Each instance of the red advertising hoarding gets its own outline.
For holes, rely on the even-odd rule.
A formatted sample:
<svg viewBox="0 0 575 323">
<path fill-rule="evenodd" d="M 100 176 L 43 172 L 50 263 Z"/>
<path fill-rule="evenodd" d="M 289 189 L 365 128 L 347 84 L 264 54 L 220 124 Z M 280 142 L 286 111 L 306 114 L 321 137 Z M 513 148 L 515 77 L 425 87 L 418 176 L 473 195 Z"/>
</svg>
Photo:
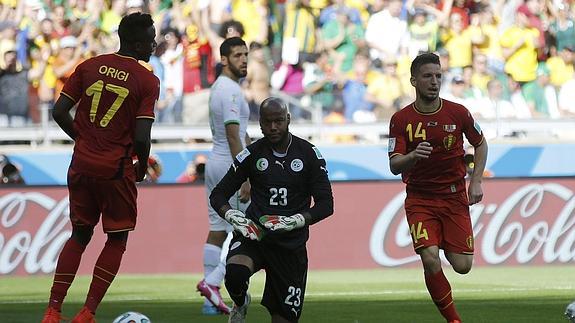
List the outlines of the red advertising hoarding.
<svg viewBox="0 0 575 323">
<path fill-rule="evenodd" d="M 490 180 L 483 182 L 484 200 L 471 209 L 475 235 L 475 265 L 531 265 L 572 263 L 575 259 L 575 179 Z M 311 269 L 343 269 L 412 266 L 417 264 L 417 257 L 413 251 L 403 208 L 404 186 L 399 182 L 354 182 L 333 184 L 336 214 L 312 227 L 308 250 Z M 139 216 L 136 230 L 131 233 L 121 270 L 127 273 L 177 273 L 202 271 L 202 251 L 207 232 L 207 208 L 203 186 L 169 185 L 165 186 L 140 186 L 139 191 Z M 67 191 L 65 187 L 23 187 L 19 188 L 0 188 L 0 274 L 24 275 L 50 273 L 54 271 L 58 253 L 71 232 L 68 217 Z M 106 238 L 99 226 L 81 262 L 80 273 L 89 274 Z"/>
</svg>

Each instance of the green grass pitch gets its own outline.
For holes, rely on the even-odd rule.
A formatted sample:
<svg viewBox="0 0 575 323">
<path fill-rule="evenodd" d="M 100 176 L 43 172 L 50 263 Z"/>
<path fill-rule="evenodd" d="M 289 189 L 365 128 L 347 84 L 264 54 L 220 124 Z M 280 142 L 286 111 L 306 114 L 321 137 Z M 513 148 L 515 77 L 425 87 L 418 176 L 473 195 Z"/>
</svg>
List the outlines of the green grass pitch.
<svg viewBox="0 0 575 323">
<path fill-rule="evenodd" d="M 444 322 L 428 296 L 420 268 L 344 271 L 310 271 L 301 323 L 402 323 Z M 456 274 L 449 268 L 444 269 L 452 286 L 457 308 L 465 323 L 503 323 L 516 322 L 527 323 L 567 322 L 563 315 L 566 306 L 575 299 L 575 266 L 526 267 L 475 267 L 470 274 L 463 276 Z M 227 316 L 210 317 L 199 315 L 203 299 L 195 292 L 195 284 L 200 279 L 200 275 L 124 275 L 120 273 L 99 308 L 96 318 L 98 322 L 111 322 L 118 315 L 126 311 L 139 311 L 149 316 L 154 323 L 169 322 L 187 322 L 196 323 L 227 322 Z M 0 276 L 0 323 L 39 322 L 45 309 L 52 276 L 15 277 Z M 269 322 L 269 315 L 260 303 L 265 274 L 259 273 L 252 278 L 250 291 L 254 299 L 248 313 L 248 323 Z M 63 314 L 70 317 L 82 306 L 90 277 L 82 276 L 76 278 L 64 305 Z"/>
</svg>

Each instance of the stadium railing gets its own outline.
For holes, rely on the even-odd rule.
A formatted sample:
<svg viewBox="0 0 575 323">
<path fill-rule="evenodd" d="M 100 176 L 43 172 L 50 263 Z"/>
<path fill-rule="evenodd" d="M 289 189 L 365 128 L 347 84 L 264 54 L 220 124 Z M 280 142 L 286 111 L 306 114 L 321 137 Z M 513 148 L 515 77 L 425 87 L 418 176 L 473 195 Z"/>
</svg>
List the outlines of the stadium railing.
<svg viewBox="0 0 575 323">
<path fill-rule="evenodd" d="M 531 142 L 542 140 L 575 141 L 574 119 L 543 120 L 535 119 L 522 121 L 516 120 L 500 120 L 499 122 L 490 120 L 477 120 L 489 139 L 516 139 L 527 139 Z M 358 143 L 386 143 L 390 126 L 388 121 L 360 124 L 356 123 L 340 124 L 325 124 L 316 118 L 310 122 L 295 122 L 290 125 L 290 131 L 297 135 L 311 140 L 317 143 L 325 142 L 337 135 L 350 135 L 355 137 Z M 15 144 L 35 146 L 49 146 L 55 143 L 71 142 L 65 133 L 53 123 L 45 125 L 10 128 L 6 127 L 0 128 L 0 144 Z M 208 125 L 193 126 L 189 125 L 158 125 L 153 126 L 152 135 L 153 141 L 157 143 L 174 143 L 211 142 L 211 131 Z M 255 138 L 261 137 L 261 132 L 257 123 L 250 123 L 248 127 L 248 133 Z"/>
</svg>

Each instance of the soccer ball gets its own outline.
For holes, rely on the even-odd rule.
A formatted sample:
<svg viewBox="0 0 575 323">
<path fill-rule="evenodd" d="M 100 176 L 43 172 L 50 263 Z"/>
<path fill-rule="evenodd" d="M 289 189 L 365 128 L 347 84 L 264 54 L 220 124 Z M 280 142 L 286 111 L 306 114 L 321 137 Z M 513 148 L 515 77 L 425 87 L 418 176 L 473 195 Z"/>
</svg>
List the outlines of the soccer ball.
<svg viewBox="0 0 575 323">
<path fill-rule="evenodd" d="M 571 302 L 567 307 L 564 314 L 571 323 L 575 323 L 575 302 Z"/>
<path fill-rule="evenodd" d="M 136 312 L 131 311 L 122 314 L 115 319 L 114 319 L 113 323 L 151 323 L 151 321 L 148 317 L 143 314 Z"/>
</svg>

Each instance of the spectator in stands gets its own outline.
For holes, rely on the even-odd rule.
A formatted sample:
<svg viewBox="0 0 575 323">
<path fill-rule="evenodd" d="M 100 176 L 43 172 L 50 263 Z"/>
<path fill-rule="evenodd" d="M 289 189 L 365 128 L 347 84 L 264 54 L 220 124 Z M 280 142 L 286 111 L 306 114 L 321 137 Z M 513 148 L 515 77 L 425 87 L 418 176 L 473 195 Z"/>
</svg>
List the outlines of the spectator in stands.
<svg viewBox="0 0 575 323">
<path fill-rule="evenodd" d="M 289 50 L 289 46 L 295 48 L 299 53 L 299 60 L 306 61 L 306 56 L 314 53 L 316 49 L 316 22 L 317 18 L 310 4 L 311 0 L 294 0 L 292 1 L 287 1 L 285 9 L 286 10 L 283 31 L 283 44 L 282 51 Z M 294 116 L 292 113 L 292 119 Z"/>
<path fill-rule="evenodd" d="M 249 47 L 248 71 L 247 76 L 243 84 L 245 96 L 250 108 L 250 121 L 255 121 L 259 120 L 259 107 L 262 101 L 271 96 L 271 87 L 270 82 L 271 74 L 266 59 L 266 55 L 264 46 L 257 42 L 252 42 Z"/>
<path fill-rule="evenodd" d="M 265 1 L 241 0 L 236 0 L 232 2 L 232 17 L 243 25 L 245 30 L 243 38 L 249 46 L 252 42 L 257 42 L 266 46 L 268 42 L 268 17 L 269 13 Z"/>
<path fill-rule="evenodd" d="M 510 101 L 506 100 L 503 96 L 503 85 L 499 79 L 493 79 L 487 82 L 487 96 L 481 99 L 475 100 L 468 105 L 470 111 L 475 118 L 495 119 L 497 120 L 515 118 L 516 116 L 516 112 Z"/>
<path fill-rule="evenodd" d="M 154 155 L 156 154 L 151 154 L 148 159 L 148 167 L 143 181 L 141 182 L 144 184 L 153 184 L 157 183 L 159 179 L 163 172 L 163 168 L 162 163 L 159 157 L 160 156 Z"/>
<path fill-rule="evenodd" d="M 338 15 L 342 14 L 347 16 L 350 22 L 356 25 L 362 25 L 362 19 L 359 11 L 355 8 L 348 5 L 345 0 L 332 0 L 330 5 L 323 9 L 320 14 L 319 19 L 319 25 L 322 26 L 333 20 L 336 20 Z"/>
<path fill-rule="evenodd" d="M 396 57 L 400 54 L 402 49 L 407 48 L 407 43 L 409 35 L 406 21 L 401 19 L 400 15 L 402 11 L 402 0 L 390 0 L 386 8 L 372 15 L 367 24 L 365 35 L 366 41 L 371 49 L 371 59 L 379 58 L 381 61 L 387 57 Z"/>
<path fill-rule="evenodd" d="M 324 116 L 330 113 L 334 102 L 335 77 L 336 77 L 334 72 L 329 64 L 329 53 L 326 49 L 317 54 L 308 57 L 309 61 L 304 64 L 304 76 L 302 80 L 306 95 L 310 97 L 312 106 L 320 106 Z"/>
<path fill-rule="evenodd" d="M 454 13 L 450 15 L 448 27 L 443 29 L 441 33 L 441 40 L 444 44 L 445 49 L 449 52 L 449 67 L 453 73 L 462 73 L 463 67 L 468 66 L 472 64 L 472 52 L 473 46 L 483 42 L 483 37 L 481 33 L 477 34 L 472 33 L 472 29 L 466 28 L 464 25 L 463 17 L 459 14 Z"/>
<path fill-rule="evenodd" d="M 569 45 L 564 47 L 558 51 L 558 55 L 554 55 L 548 58 L 546 64 L 550 71 L 550 81 L 552 85 L 559 89 L 562 85 L 568 81 L 573 78 L 574 70 L 574 62 L 575 57 L 574 53 L 575 49 L 575 45 Z"/>
<path fill-rule="evenodd" d="M 156 49 L 150 58 L 149 63 L 155 76 L 159 78 L 160 84 L 160 88 L 158 101 L 156 102 L 155 109 L 155 114 L 159 120 L 159 116 L 165 113 L 164 110 L 167 106 L 166 89 L 164 81 L 165 77 L 165 72 L 163 64 L 159 58 L 164 54 L 167 45 L 165 41 L 160 41 L 157 45 Z M 165 120 L 167 118 L 162 118 Z"/>
<path fill-rule="evenodd" d="M 17 49 L 14 41 L 3 41 L 0 46 L 0 126 L 4 127 L 9 126 L 24 126 L 28 121 L 28 73 L 28 68 L 17 61 Z"/>
<path fill-rule="evenodd" d="M 494 14 L 492 7 L 488 5 L 479 4 L 477 9 L 478 11 L 472 18 L 472 24 L 468 27 L 471 31 L 472 35 L 478 39 L 475 45 L 475 54 L 485 56 L 487 60 L 487 67 L 490 73 L 496 74 L 503 73 L 504 67 L 504 61 L 500 43 L 500 34 L 498 30 L 499 19 Z M 478 19 L 478 23 L 474 22 Z"/>
<path fill-rule="evenodd" d="M 207 158 L 204 154 L 198 153 L 200 154 L 196 154 L 195 158 L 187 164 L 186 169 L 180 174 L 176 180 L 177 183 L 196 183 L 203 184 L 205 180 L 205 166 Z"/>
<path fill-rule="evenodd" d="M 215 79 L 214 60 L 211 46 L 208 41 L 203 35 L 199 26 L 199 21 L 191 13 L 181 17 L 183 24 L 181 28 L 185 31 L 182 37 L 183 53 L 183 88 L 182 111 L 182 121 L 184 125 L 194 125 L 207 124 L 209 117 L 209 111 L 208 107 L 209 93 L 208 89 Z"/>
<path fill-rule="evenodd" d="M 428 19 L 428 12 L 422 7 L 417 7 L 413 9 L 412 16 L 412 20 L 408 27 L 409 33 L 408 56 L 413 59 L 421 52 L 432 52 L 436 50 L 437 39 L 438 35 L 438 24 L 436 19 Z"/>
<path fill-rule="evenodd" d="M 183 46 L 181 42 L 181 35 L 178 30 L 173 28 L 166 31 L 164 38 L 166 42 L 167 46 L 166 50 L 160 59 L 164 67 L 167 105 L 163 113 L 158 116 L 157 121 L 159 122 L 168 123 L 181 122 L 183 87 Z"/>
<path fill-rule="evenodd" d="M 537 29 L 539 32 L 539 34 L 537 42 L 539 46 L 537 47 L 538 55 L 538 60 L 544 61 L 547 57 L 548 53 L 548 49 L 546 46 L 546 42 L 545 35 L 547 28 L 544 24 L 542 17 L 547 13 L 544 12 L 545 6 L 545 2 L 540 0 L 524 0 L 523 4 L 519 6 L 517 10 L 523 14 L 525 14 L 528 20 L 528 26 Z"/>
<path fill-rule="evenodd" d="M 59 44 L 60 48 L 52 64 L 53 71 L 56 78 L 55 97 L 59 97 L 61 91 L 65 83 L 75 69 L 84 59 L 82 56 L 84 49 L 75 36 L 66 36 L 61 38 Z"/>
<path fill-rule="evenodd" d="M 443 95 L 443 98 L 450 101 L 463 105 L 467 105 L 466 99 L 465 95 L 466 85 L 465 81 L 461 75 L 457 74 L 452 78 L 449 92 Z"/>
<path fill-rule="evenodd" d="M 549 10 L 554 18 L 549 25 L 549 34 L 555 38 L 554 46 L 557 52 L 561 52 L 566 47 L 575 48 L 575 21 L 572 12 L 570 15 L 570 4 L 566 2 L 558 3 L 557 7 L 549 6 Z"/>
<path fill-rule="evenodd" d="M 520 6 L 517 10 L 515 24 L 506 30 L 501 36 L 500 41 L 502 47 L 503 55 L 506 60 L 505 67 L 505 72 L 511 75 L 513 79 L 521 84 L 535 80 L 537 67 L 537 49 L 540 45 L 539 40 L 539 31 L 535 28 L 531 27 L 529 23 L 528 16 L 530 13 L 526 6 Z"/>
<path fill-rule="evenodd" d="M 310 55 L 298 55 L 296 53 L 290 57 L 297 57 L 297 61 L 289 61 L 283 60 L 282 63 L 278 69 L 272 73 L 271 80 L 271 85 L 273 89 L 280 90 L 294 99 L 299 101 L 304 94 L 303 79 L 304 74 L 302 64 L 303 64 L 302 59 Z M 299 105 L 293 103 L 293 101 L 289 101 L 289 109 L 292 120 L 296 122 L 307 116 L 306 115 Z M 296 48 L 292 48 L 291 51 L 297 50 Z"/>
<path fill-rule="evenodd" d="M 126 0 L 117 0 L 111 2 L 111 6 L 108 10 L 107 8 L 102 12 L 102 16 L 100 22 L 100 29 L 104 32 L 108 34 L 112 34 L 117 31 L 117 27 L 118 27 L 122 17 L 126 14 Z"/>
<path fill-rule="evenodd" d="M 143 0 L 127 0 L 126 3 L 126 14 L 130 14 L 136 12 L 140 12 L 144 11 L 144 4 Z"/>
<path fill-rule="evenodd" d="M 405 90 L 402 86 L 401 82 L 397 75 L 397 67 L 398 63 L 396 57 L 388 57 L 383 60 L 382 72 L 369 81 L 366 93 L 366 100 L 374 104 L 376 117 L 379 119 L 388 119 L 397 111 L 401 108 L 400 104 L 401 100 L 405 95 Z"/>
<path fill-rule="evenodd" d="M 529 106 L 531 111 L 535 111 L 534 117 L 545 118 L 552 118 L 554 119 L 559 118 L 559 112 L 557 104 L 557 94 L 554 87 L 550 83 L 549 70 L 545 63 L 539 63 L 536 74 L 537 74 L 537 79 L 526 84 L 521 88 L 526 101 Z"/>
<path fill-rule="evenodd" d="M 490 72 L 488 68 L 488 61 L 486 56 L 482 54 L 476 54 L 473 58 L 473 63 L 471 71 L 471 85 L 480 91 L 482 95 L 487 95 L 487 86 L 488 82 L 492 80 L 493 76 Z"/>
<path fill-rule="evenodd" d="M 359 48 L 362 48 L 366 45 L 364 39 L 364 31 L 362 26 L 351 22 L 348 13 L 350 11 L 340 8 L 335 13 L 336 19 L 329 20 L 321 29 L 322 40 L 324 49 L 332 51 L 340 57 L 336 60 L 342 64 L 339 64 L 337 69 L 344 73 L 348 72 L 352 69 L 354 57 Z"/>
<path fill-rule="evenodd" d="M 369 52 L 365 51 L 359 51 L 355 58 L 353 71 L 347 74 L 342 82 L 342 97 L 344 104 L 344 114 L 347 121 L 352 122 L 363 118 L 361 116 L 370 115 L 372 116 L 368 119 L 375 121 L 375 116 L 373 113 L 374 105 L 366 99 L 367 87 L 367 77 L 370 66 Z M 357 117 L 353 117 L 357 114 Z"/>
<path fill-rule="evenodd" d="M 5 154 L 0 154 L 0 185 L 15 184 L 25 184 L 25 181 L 22 175 L 20 166 L 10 161 L 10 159 Z"/>
<path fill-rule="evenodd" d="M 515 114 L 518 119 L 530 119 L 534 116 L 536 112 L 531 110 L 530 106 L 528 105 L 522 92 L 521 84 L 514 80 L 512 76 L 508 74 L 507 77 L 507 81 L 510 94 L 510 100 L 513 105 L 515 110 Z"/>
</svg>

